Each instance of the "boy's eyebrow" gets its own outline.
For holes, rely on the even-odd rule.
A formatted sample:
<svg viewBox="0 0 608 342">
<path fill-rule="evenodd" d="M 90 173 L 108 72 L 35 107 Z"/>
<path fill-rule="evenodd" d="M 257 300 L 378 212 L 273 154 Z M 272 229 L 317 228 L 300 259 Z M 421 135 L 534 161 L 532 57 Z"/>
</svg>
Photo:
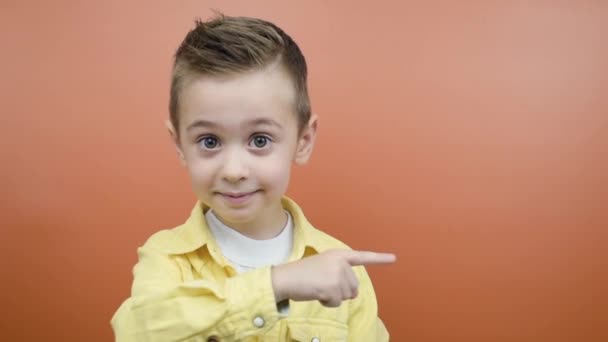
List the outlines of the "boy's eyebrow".
<svg viewBox="0 0 608 342">
<path fill-rule="evenodd" d="M 248 122 L 248 125 L 251 126 L 266 125 L 275 126 L 279 128 L 282 128 L 282 125 L 276 121 L 272 119 L 268 118 L 257 118 Z"/>
<path fill-rule="evenodd" d="M 195 128 L 199 127 L 203 127 L 214 128 L 219 126 L 215 123 L 211 121 L 203 120 L 195 120 L 194 122 L 190 123 L 186 129 L 186 131 L 189 131 Z"/>
<path fill-rule="evenodd" d="M 282 129 L 282 125 L 276 121 L 270 118 L 257 118 L 249 121 L 244 125 L 249 126 L 253 126 L 264 125 L 275 126 Z M 189 124 L 186 130 L 189 131 L 195 128 L 201 127 L 212 128 L 216 128 L 220 126 L 216 123 L 211 121 L 205 120 L 196 120 Z"/>
</svg>

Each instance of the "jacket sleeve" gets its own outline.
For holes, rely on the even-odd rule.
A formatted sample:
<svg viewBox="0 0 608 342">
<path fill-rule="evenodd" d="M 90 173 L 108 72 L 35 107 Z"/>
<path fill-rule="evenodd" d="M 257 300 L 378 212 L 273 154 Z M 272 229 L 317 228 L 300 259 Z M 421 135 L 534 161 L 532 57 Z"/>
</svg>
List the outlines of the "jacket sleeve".
<svg viewBox="0 0 608 342">
<path fill-rule="evenodd" d="M 349 330 L 348 334 L 350 338 L 355 338 L 356 341 L 371 341 L 382 342 L 389 341 L 389 334 L 383 322 L 378 315 L 378 307 L 375 292 L 370 277 L 363 266 L 356 266 L 355 271 L 359 280 L 359 292 L 357 297 L 351 301 L 349 311 L 349 320 L 348 324 Z"/>
<path fill-rule="evenodd" d="M 139 259 L 133 270 L 134 279 L 130 298 L 124 301 L 112 317 L 111 324 L 117 342 L 145 341 L 205 341 L 212 336 L 223 341 L 239 340 L 252 335 L 262 334 L 273 326 L 280 318 L 271 282 L 270 267 L 262 268 L 226 279 L 224 284 L 220 284 L 206 280 L 194 280 L 183 282 L 180 269 L 172 257 L 150 247 L 145 246 L 138 249 Z"/>
</svg>

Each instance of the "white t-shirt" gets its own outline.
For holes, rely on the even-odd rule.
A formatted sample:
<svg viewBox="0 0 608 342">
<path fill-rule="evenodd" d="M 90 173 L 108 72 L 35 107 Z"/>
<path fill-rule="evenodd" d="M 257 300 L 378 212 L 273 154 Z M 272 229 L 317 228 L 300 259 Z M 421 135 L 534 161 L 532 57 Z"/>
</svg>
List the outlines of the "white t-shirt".
<svg viewBox="0 0 608 342">
<path fill-rule="evenodd" d="M 286 225 L 278 235 L 270 239 L 262 240 L 253 239 L 241 234 L 236 230 L 231 228 L 220 221 L 210 208 L 205 215 L 206 220 L 212 234 L 216 240 L 221 251 L 225 258 L 235 269 L 239 273 L 270 265 L 277 265 L 287 261 L 292 251 L 293 243 L 293 221 L 289 212 L 285 211 L 288 219 Z"/>
</svg>

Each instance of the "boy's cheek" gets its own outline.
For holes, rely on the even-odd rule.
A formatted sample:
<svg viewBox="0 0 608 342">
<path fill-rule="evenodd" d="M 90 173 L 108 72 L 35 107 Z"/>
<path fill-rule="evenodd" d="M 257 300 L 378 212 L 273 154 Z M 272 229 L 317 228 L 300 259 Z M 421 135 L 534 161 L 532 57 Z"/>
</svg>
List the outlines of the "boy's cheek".
<svg viewBox="0 0 608 342">
<path fill-rule="evenodd" d="M 193 189 L 197 192 L 208 190 L 212 187 L 212 179 L 207 169 L 200 166 L 196 167 L 189 168 L 190 177 Z"/>
</svg>

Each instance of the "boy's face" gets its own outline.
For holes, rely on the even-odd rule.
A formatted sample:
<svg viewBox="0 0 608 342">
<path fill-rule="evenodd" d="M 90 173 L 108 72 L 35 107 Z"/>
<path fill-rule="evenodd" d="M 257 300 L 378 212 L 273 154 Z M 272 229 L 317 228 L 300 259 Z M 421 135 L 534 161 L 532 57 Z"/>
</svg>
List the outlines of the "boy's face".
<svg viewBox="0 0 608 342">
<path fill-rule="evenodd" d="M 295 92 L 292 82 L 279 64 L 273 64 L 264 69 L 236 75 L 218 77 L 204 76 L 193 79 L 184 86 L 180 99 L 180 113 L 179 142 L 172 126 L 168 127 L 175 140 L 180 158 L 188 170 L 191 178 L 193 189 L 199 199 L 215 211 L 222 221 L 236 229 L 253 234 L 274 228 L 284 222 L 285 216 L 280 202 L 288 187 L 292 162 L 300 164 L 306 163 L 310 156 L 316 131 L 316 120 L 315 116 L 298 135 L 298 118 L 294 108 Z"/>
</svg>

